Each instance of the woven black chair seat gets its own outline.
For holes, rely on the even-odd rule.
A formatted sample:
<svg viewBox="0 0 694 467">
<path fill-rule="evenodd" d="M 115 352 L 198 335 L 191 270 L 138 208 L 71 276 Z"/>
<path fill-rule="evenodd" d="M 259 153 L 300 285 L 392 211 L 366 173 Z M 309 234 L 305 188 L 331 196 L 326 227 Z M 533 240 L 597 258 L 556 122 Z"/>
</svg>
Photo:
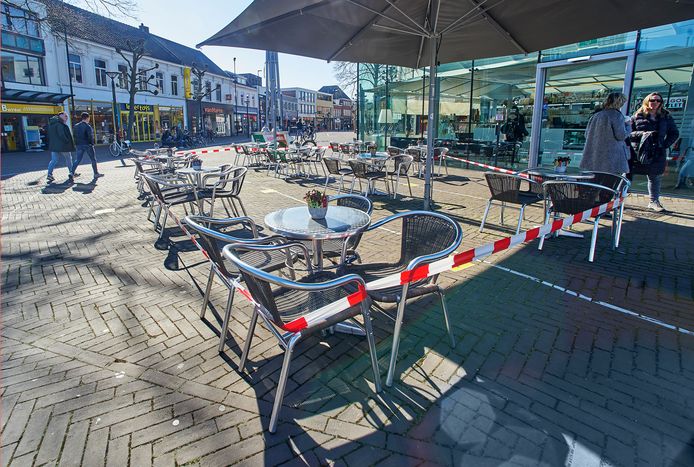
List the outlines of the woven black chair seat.
<svg viewBox="0 0 694 467">
<path fill-rule="evenodd" d="M 315 292 L 311 292 L 281 287 L 273 290 L 273 295 L 278 312 L 285 323 L 289 322 L 300 316 L 316 310 L 337 300 L 357 291 L 356 285 L 351 284 L 346 286 Z M 334 315 L 323 323 L 304 332 L 304 334 L 309 334 L 323 329 L 360 313 L 360 306 L 356 305 Z M 306 283 L 324 282 L 339 277 L 335 274 L 327 271 L 321 271 L 305 277 L 296 282 Z"/>
<path fill-rule="evenodd" d="M 190 202 L 194 202 L 197 200 L 195 196 L 191 191 L 187 193 L 177 193 L 165 194 L 164 199 L 165 203 L 172 205 L 185 203 Z"/>
<path fill-rule="evenodd" d="M 345 272 L 359 274 L 367 283 L 374 280 L 404 271 L 407 265 L 387 263 L 369 263 L 367 264 L 353 264 L 348 266 Z M 402 293 L 402 285 L 392 287 L 373 291 L 368 291 L 369 296 L 376 301 L 386 303 L 396 303 L 399 297 Z M 431 293 L 437 290 L 437 284 L 428 284 L 429 278 L 424 280 L 412 283 L 408 286 L 407 298 L 414 298 Z"/>
<path fill-rule="evenodd" d="M 369 171 L 371 172 L 366 172 L 365 177 L 370 179 L 379 178 L 383 178 L 387 175 L 386 174 L 385 172 L 377 171 Z"/>
</svg>

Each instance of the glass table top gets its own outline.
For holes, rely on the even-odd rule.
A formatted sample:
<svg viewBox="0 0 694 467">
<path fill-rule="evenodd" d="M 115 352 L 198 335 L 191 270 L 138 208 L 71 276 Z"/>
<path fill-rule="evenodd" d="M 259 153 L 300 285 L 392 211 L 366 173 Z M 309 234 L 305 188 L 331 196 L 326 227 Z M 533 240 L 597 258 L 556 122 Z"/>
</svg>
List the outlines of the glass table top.
<svg viewBox="0 0 694 467">
<path fill-rule="evenodd" d="M 274 232 L 294 239 L 315 240 L 342 238 L 348 237 L 365 229 L 370 223 L 370 216 L 366 213 L 357 209 L 341 206 L 329 205 L 325 219 L 315 220 L 310 217 L 307 206 L 303 206 L 284 209 L 270 213 L 266 216 L 264 222 L 267 227 Z"/>
</svg>

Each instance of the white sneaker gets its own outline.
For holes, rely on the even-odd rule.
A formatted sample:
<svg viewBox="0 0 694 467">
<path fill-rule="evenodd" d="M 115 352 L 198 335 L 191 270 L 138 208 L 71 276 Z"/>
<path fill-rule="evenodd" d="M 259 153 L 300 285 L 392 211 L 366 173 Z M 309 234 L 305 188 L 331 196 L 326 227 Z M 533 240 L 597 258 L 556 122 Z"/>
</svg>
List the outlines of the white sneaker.
<svg viewBox="0 0 694 467">
<path fill-rule="evenodd" d="M 662 205 L 659 200 L 655 200 L 657 201 L 651 201 L 648 206 L 648 209 L 650 209 L 656 212 L 661 212 L 665 211 L 665 209 Z"/>
</svg>

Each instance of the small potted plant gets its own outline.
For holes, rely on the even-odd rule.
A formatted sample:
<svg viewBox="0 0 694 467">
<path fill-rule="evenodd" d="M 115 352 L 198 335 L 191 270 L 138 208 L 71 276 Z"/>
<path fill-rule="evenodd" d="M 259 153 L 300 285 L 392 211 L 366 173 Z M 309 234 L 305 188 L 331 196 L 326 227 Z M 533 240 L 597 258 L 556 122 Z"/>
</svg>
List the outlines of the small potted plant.
<svg viewBox="0 0 694 467">
<path fill-rule="evenodd" d="M 202 161 L 201 159 L 197 157 L 193 157 L 192 161 L 191 162 L 191 167 L 195 170 L 201 170 L 202 165 Z"/>
<path fill-rule="evenodd" d="M 560 173 L 565 173 L 569 164 L 571 160 L 569 157 L 557 157 L 554 161 L 554 168 L 555 172 Z"/>
<path fill-rule="evenodd" d="M 318 190 L 313 189 L 313 190 L 308 191 L 304 197 L 305 202 L 306 201 L 310 216 L 314 219 L 324 219 L 326 215 L 328 207 L 328 197 L 322 192 Z"/>
</svg>

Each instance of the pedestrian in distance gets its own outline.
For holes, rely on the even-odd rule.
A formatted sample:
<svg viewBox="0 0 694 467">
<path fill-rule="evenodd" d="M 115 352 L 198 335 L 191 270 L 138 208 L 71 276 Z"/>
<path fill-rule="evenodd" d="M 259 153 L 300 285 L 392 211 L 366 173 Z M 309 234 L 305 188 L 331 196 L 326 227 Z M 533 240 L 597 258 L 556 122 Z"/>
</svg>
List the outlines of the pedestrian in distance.
<svg viewBox="0 0 694 467">
<path fill-rule="evenodd" d="M 647 176 L 650 201 L 648 208 L 657 212 L 661 212 L 665 210 L 659 199 L 662 176 L 665 171 L 666 163 L 667 149 L 678 139 L 679 133 L 673 118 L 664 106 L 662 95 L 656 91 L 649 94 L 644 98 L 640 107 L 634 114 L 631 120 L 631 138 L 632 146 L 651 140 L 647 146 L 639 148 L 638 153 L 645 149 L 649 153 L 643 157 L 639 154 L 639 159 L 649 161 L 645 165 L 639 160 L 632 161 L 632 173 L 643 174 Z"/>
<path fill-rule="evenodd" d="M 74 127 L 74 131 L 76 147 L 76 154 L 73 166 L 72 167 L 72 172 L 75 177 L 80 176 L 76 172 L 77 168 L 81 162 L 84 155 L 86 153 L 90 159 L 93 172 L 93 178 L 96 179 L 104 175 L 98 172 L 96 155 L 93 143 L 94 141 L 94 131 L 90 124 L 90 115 L 86 112 L 81 112 L 81 121 Z"/>
<path fill-rule="evenodd" d="M 585 145 L 580 165 L 581 169 L 589 171 L 607 172 L 615 174 L 625 174 L 629 172 L 629 162 L 630 153 L 626 141 L 631 131 L 631 119 L 623 114 L 620 110 L 627 100 L 626 96 L 618 91 L 609 94 L 604 102 L 602 110 L 595 113 L 589 120 L 585 133 Z"/>
<path fill-rule="evenodd" d="M 53 176 L 53 171 L 61 156 L 64 158 L 69 172 L 68 182 L 74 181 L 74 174 L 72 164 L 72 152 L 76 149 L 70 129 L 67 124 L 68 116 L 66 112 L 61 112 L 49 119 L 48 134 L 48 148 L 51 153 L 51 160 L 48 165 L 47 182 L 51 183 L 55 180 Z"/>
</svg>

